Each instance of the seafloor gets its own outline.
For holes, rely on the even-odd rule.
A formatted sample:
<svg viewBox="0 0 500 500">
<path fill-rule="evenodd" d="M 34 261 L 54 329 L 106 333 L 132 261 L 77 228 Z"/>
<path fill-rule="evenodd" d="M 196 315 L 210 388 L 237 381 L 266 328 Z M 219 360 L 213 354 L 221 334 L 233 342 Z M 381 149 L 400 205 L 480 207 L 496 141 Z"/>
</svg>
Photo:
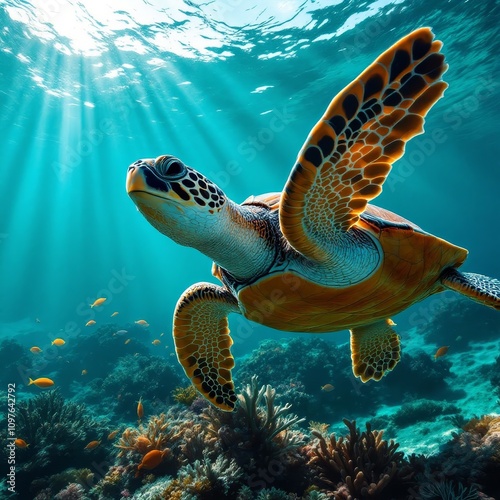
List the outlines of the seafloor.
<svg viewBox="0 0 500 500">
<path fill-rule="evenodd" d="M 500 405 L 500 325 L 495 312 L 460 298 L 443 302 L 433 316 L 411 330 L 402 332 L 403 356 L 395 370 L 378 383 L 362 384 L 351 375 L 349 345 L 334 345 L 327 336 L 300 336 L 288 341 L 266 340 L 248 355 L 238 358 L 234 373 L 240 392 L 237 410 L 229 414 L 213 408 L 189 386 L 165 337 L 153 346 L 154 337 L 147 328 L 128 324 L 108 324 L 68 339 L 63 347 L 41 345 L 42 353 L 34 354 L 28 348 L 47 337 L 42 324 L 27 322 L 2 326 L 0 350 L 2 386 L 16 382 L 16 435 L 30 446 L 16 449 L 16 491 L 22 499 L 270 499 L 447 499 L 500 498 L 500 417 L 494 412 Z M 42 373 L 55 381 L 54 388 L 44 389 L 26 385 L 29 376 Z M 447 355 L 434 360 L 437 347 L 450 346 Z M 137 408 L 140 398 L 145 414 L 138 423 Z M 2 422 L 0 427 L 4 440 L 8 422 Z"/>
</svg>

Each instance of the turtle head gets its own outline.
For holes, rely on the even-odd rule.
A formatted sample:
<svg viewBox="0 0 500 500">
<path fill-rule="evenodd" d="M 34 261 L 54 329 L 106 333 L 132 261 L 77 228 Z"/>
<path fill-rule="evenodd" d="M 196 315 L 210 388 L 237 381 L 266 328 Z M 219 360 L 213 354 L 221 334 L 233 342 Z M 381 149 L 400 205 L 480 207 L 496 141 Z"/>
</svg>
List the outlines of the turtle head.
<svg viewBox="0 0 500 500">
<path fill-rule="evenodd" d="M 127 192 L 137 206 L 139 210 L 152 225 L 162 233 L 182 245 L 197 247 L 212 236 L 220 218 L 220 213 L 227 201 L 226 197 L 220 188 L 200 173 L 187 166 L 180 160 L 173 156 L 164 155 L 153 159 L 142 159 L 135 162 L 128 167 L 126 186 Z"/>
</svg>

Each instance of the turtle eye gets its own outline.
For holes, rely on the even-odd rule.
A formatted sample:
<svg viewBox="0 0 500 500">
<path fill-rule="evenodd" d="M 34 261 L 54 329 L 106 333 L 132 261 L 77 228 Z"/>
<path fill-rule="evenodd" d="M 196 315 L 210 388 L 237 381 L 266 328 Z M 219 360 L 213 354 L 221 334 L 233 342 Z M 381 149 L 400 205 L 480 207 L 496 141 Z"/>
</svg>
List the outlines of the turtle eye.
<svg viewBox="0 0 500 500">
<path fill-rule="evenodd" d="M 157 160 L 155 165 L 157 173 L 162 177 L 175 178 L 185 174 L 186 168 L 182 162 L 178 159 L 174 157 L 162 157 L 161 159 Z"/>
</svg>

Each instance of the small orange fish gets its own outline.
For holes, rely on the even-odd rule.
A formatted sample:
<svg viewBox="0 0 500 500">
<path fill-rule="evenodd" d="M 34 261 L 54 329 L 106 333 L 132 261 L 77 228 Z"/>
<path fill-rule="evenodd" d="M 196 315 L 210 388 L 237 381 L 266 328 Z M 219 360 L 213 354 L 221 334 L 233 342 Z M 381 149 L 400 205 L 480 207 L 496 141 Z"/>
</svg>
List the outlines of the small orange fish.
<svg viewBox="0 0 500 500">
<path fill-rule="evenodd" d="M 93 304 L 90 305 L 91 308 L 100 306 L 102 304 L 108 299 L 105 298 L 99 298 L 95 300 Z"/>
<path fill-rule="evenodd" d="M 149 323 L 146 321 L 142 319 L 141 320 L 135 321 L 135 323 L 145 327 L 149 326 Z"/>
<path fill-rule="evenodd" d="M 325 385 L 321 387 L 321 390 L 325 392 L 330 392 L 334 390 L 334 386 L 331 384 L 325 384 Z"/>
<path fill-rule="evenodd" d="M 93 320 L 91 320 L 89 321 L 84 325 L 87 326 L 91 326 L 97 323 Z"/>
<path fill-rule="evenodd" d="M 152 344 L 155 345 L 160 345 L 161 343 L 162 342 L 158 339 L 154 339 L 156 340 L 152 341 Z"/>
<path fill-rule="evenodd" d="M 88 371 L 85 369 L 83 369 L 81 373 L 81 375 L 87 375 Z"/>
<path fill-rule="evenodd" d="M 61 346 L 65 344 L 65 342 L 64 340 L 60 338 L 57 338 L 51 342 L 52 345 Z"/>
<path fill-rule="evenodd" d="M 128 339 L 123 343 L 126 344 L 130 343 L 131 339 L 130 338 Z"/>
<path fill-rule="evenodd" d="M 20 438 L 16 438 L 18 439 L 15 439 L 14 443 L 18 449 L 19 448 L 24 449 L 28 447 L 29 445 L 22 439 Z"/>
<path fill-rule="evenodd" d="M 40 388 L 46 388 L 50 387 L 54 385 L 54 381 L 48 378 L 42 377 L 43 378 L 38 378 L 34 380 L 33 381 L 30 377 L 29 380 L 29 384 L 27 385 L 35 385 Z"/>
<path fill-rule="evenodd" d="M 142 397 L 141 397 L 138 403 L 137 409 L 137 413 L 139 420 L 142 420 L 144 414 L 144 410 L 142 402 Z"/>
<path fill-rule="evenodd" d="M 30 351 L 35 354 L 38 354 L 43 351 L 37 346 L 34 346 L 30 348 Z"/>
<path fill-rule="evenodd" d="M 138 466 L 138 470 L 136 476 L 137 477 L 139 470 L 143 469 L 150 470 L 155 468 L 162 462 L 164 457 L 169 450 L 159 451 L 161 450 L 151 450 L 143 456 L 141 463 Z"/>
<path fill-rule="evenodd" d="M 441 346 L 436 352 L 434 356 L 434 360 L 435 359 L 439 358 L 447 354 L 448 350 L 450 346 Z"/>
<path fill-rule="evenodd" d="M 111 315 L 111 317 L 114 317 L 118 315 L 120 313 L 118 312 L 113 312 Z"/>
<path fill-rule="evenodd" d="M 108 435 L 107 439 L 109 440 L 113 440 L 119 432 L 119 430 L 114 430 L 116 431 L 113 431 Z"/>
<path fill-rule="evenodd" d="M 89 442 L 85 447 L 84 449 L 90 449 L 88 450 L 94 449 L 100 445 L 101 441 L 94 440 L 94 441 Z"/>
</svg>

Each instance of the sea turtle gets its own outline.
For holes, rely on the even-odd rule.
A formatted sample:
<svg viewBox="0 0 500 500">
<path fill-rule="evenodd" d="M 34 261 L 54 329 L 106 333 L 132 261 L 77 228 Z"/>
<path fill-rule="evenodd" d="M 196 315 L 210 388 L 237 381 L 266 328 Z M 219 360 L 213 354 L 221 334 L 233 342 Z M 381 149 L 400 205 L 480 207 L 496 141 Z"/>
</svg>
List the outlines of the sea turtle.
<svg viewBox="0 0 500 500">
<path fill-rule="evenodd" d="M 178 360 L 198 391 L 221 410 L 234 410 L 236 399 L 231 371 L 234 365 L 227 317 L 229 313 L 238 313 L 253 321 L 275 329 L 296 332 L 319 333 L 349 329 L 353 373 L 363 381 L 378 380 L 400 360 L 400 341 L 390 317 L 432 294 L 451 289 L 493 308 L 500 309 L 500 281 L 485 276 L 457 271 L 468 255 L 466 250 L 428 233 L 402 217 L 367 203 L 379 194 L 393 163 L 403 155 L 406 141 L 423 132 L 424 117 L 448 86 L 441 78 L 448 67 L 440 50 L 442 45 L 428 28 L 421 28 L 404 37 L 385 52 L 358 77 L 335 97 L 306 140 L 282 192 L 250 197 L 240 205 L 231 201 L 218 186 L 174 156 L 167 155 L 137 161 L 128 167 L 127 190 L 140 211 L 153 226 L 179 244 L 196 248 L 214 260 L 212 274 L 222 282 L 222 286 L 206 282 L 194 284 L 183 293 L 174 310 L 173 333 Z"/>
</svg>

